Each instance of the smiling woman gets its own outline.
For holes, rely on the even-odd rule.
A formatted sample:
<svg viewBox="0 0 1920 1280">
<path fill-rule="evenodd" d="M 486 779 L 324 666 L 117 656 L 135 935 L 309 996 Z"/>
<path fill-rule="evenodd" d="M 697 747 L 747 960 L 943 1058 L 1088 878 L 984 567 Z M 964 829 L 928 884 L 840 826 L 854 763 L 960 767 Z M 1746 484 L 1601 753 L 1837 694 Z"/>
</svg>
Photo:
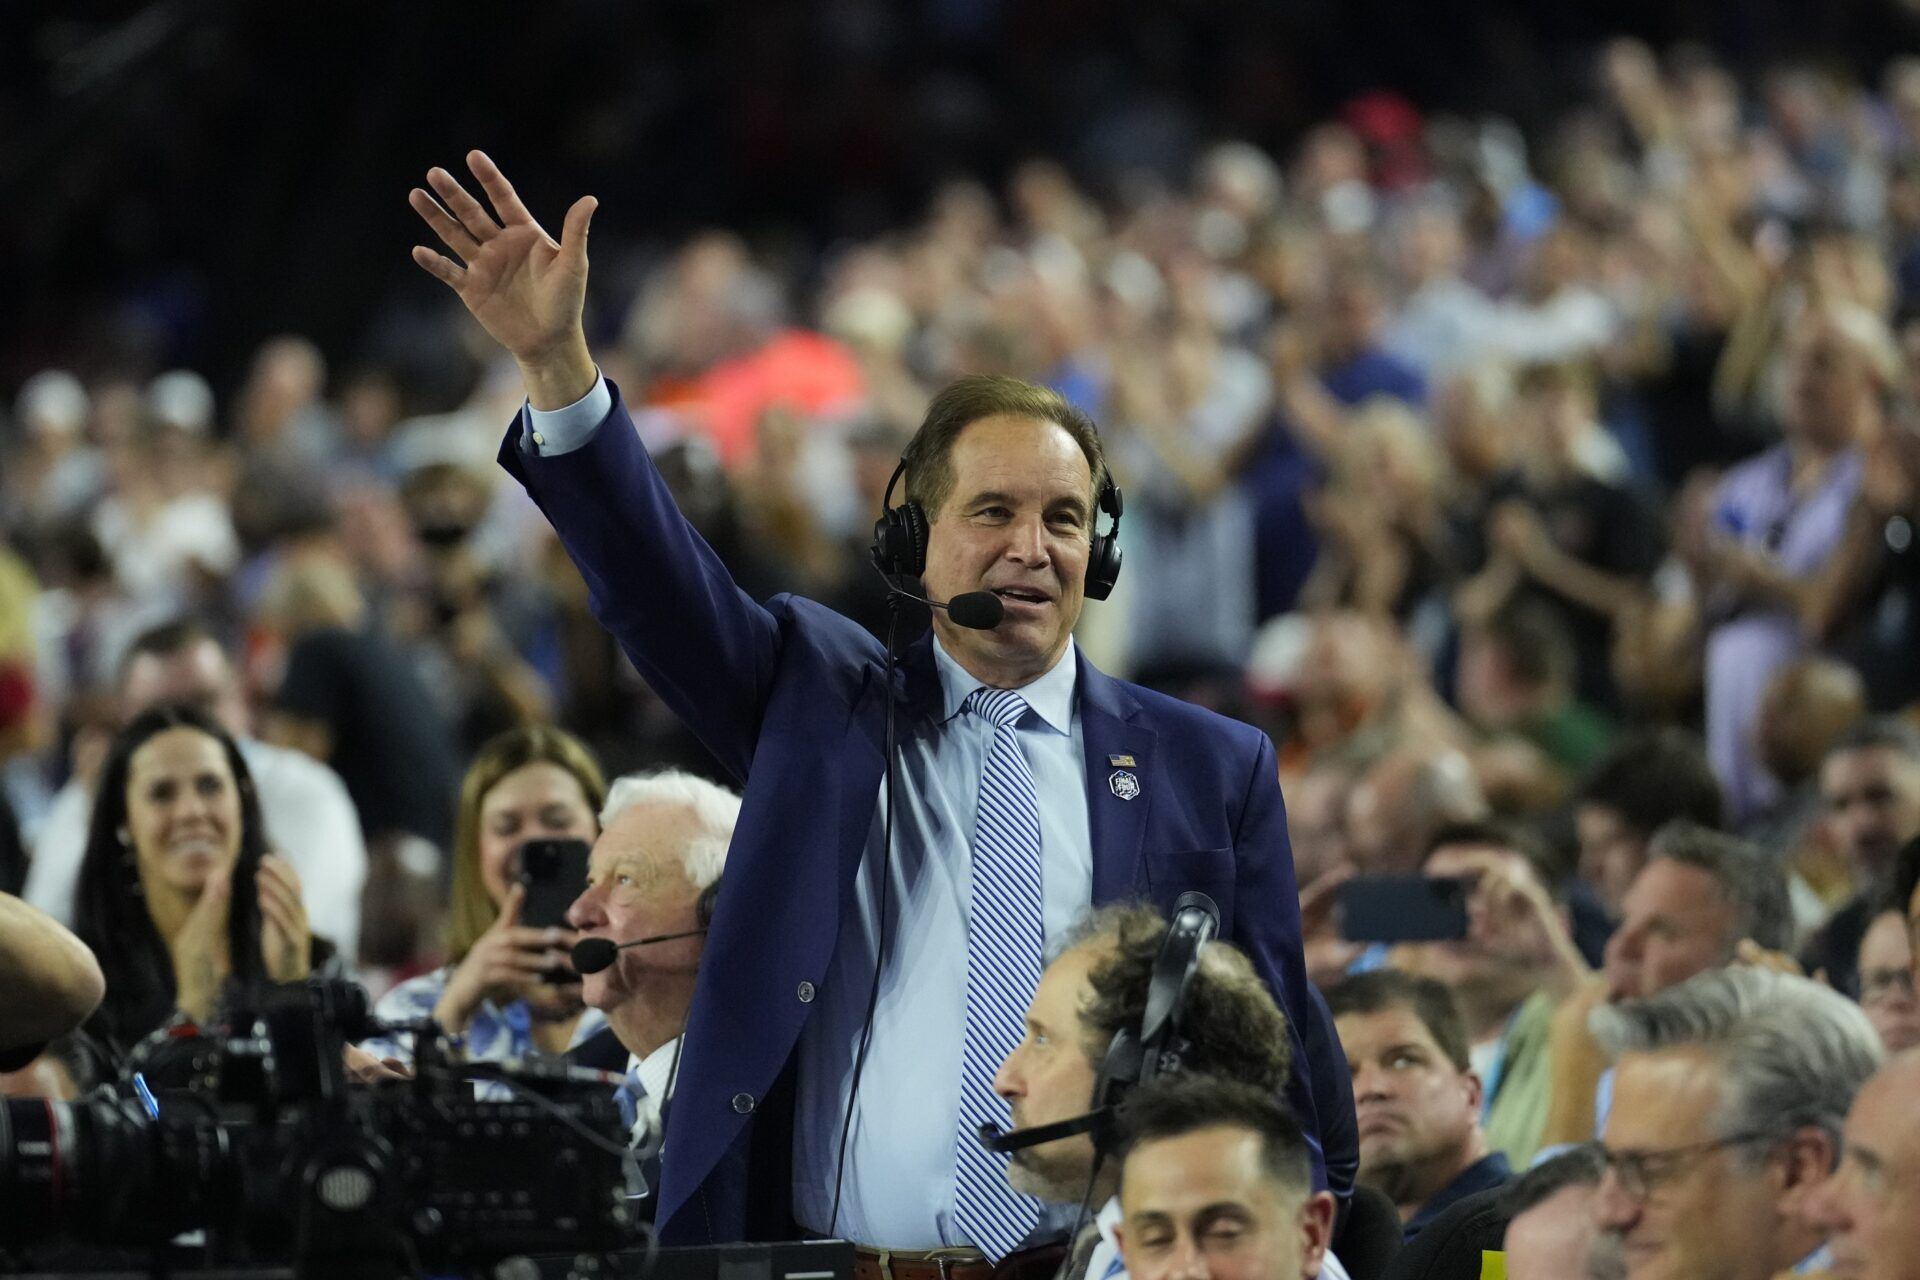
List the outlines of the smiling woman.
<svg viewBox="0 0 1920 1280">
<path fill-rule="evenodd" d="M 305 977 L 332 949 L 311 935 L 297 877 L 285 860 L 269 851 L 252 778 L 232 738 L 210 717 L 192 708 L 162 707 L 141 714 L 119 733 L 102 768 L 78 890 L 76 930 L 99 957 L 107 985 L 105 1000 L 86 1028 L 115 1066 L 137 1042 L 178 1011 L 193 1020 L 205 1019 L 227 981 L 290 981 Z"/>
<path fill-rule="evenodd" d="M 579 986 L 567 965 L 565 949 L 576 939 L 568 929 L 523 926 L 519 912 L 526 895 L 519 864 L 521 848 L 531 840 L 595 840 L 601 830 L 596 815 L 607 794 L 602 771 L 589 750 L 573 736 L 549 725 L 530 725 L 504 732 L 484 744 L 465 773 L 456 823 L 446 965 L 397 985 L 380 999 L 373 1012 L 384 1021 L 413 1021 L 431 1016 L 463 1042 L 470 1060 L 497 1061 L 540 1053 L 558 1054 L 605 1028 L 604 1018 L 581 1003 Z M 412 1061 L 411 1036 L 365 1040 L 360 1047 L 377 1057 Z M 482 1098 L 508 1097 L 503 1085 L 480 1085 Z"/>
</svg>

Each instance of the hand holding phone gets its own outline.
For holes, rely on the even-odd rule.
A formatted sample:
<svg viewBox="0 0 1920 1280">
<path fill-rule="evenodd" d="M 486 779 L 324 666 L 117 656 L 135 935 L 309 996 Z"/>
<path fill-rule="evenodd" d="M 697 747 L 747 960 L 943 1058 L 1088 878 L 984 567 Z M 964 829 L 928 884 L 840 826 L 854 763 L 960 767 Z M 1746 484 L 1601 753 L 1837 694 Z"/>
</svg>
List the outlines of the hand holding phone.
<svg viewBox="0 0 1920 1280">
<path fill-rule="evenodd" d="M 527 841 L 519 847 L 514 878 L 527 890 L 521 913 L 521 924 L 531 928 L 567 927 L 566 912 L 585 889 L 591 845 L 579 839 L 537 839 Z"/>
<path fill-rule="evenodd" d="M 572 904 L 585 889 L 591 845 L 579 839 L 538 839 L 525 842 L 518 851 L 515 878 L 525 891 L 520 924 L 535 929 L 570 929 L 566 916 Z M 555 983 L 577 981 L 579 975 L 568 972 L 548 974 L 546 980 Z"/>
<path fill-rule="evenodd" d="M 534 928 L 522 923 L 527 887 L 517 879 L 510 885 L 496 921 L 478 938 L 450 974 L 433 1015 L 449 1033 L 464 1033 L 478 1007 L 487 1000 L 501 1006 L 521 999 L 549 1002 L 562 994 L 557 986 L 579 982 L 567 949 L 575 938 L 571 930 L 559 927 Z"/>
<path fill-rule="evenodd" d="M 1470 877 L 1358 876 L 1340 886 L 1341 936 L 1349 941 L 1375 943 L 1455 941 L 1468 937 L 1468 902 L 1475 880 Z"/>
</svg>

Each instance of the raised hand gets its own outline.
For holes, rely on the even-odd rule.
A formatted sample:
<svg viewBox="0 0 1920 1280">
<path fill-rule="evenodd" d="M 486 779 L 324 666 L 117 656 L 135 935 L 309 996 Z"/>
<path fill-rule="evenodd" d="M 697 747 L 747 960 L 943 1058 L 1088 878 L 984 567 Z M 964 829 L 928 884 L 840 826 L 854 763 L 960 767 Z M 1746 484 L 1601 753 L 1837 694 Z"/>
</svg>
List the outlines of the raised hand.
<svg viewBox="0 0 1920 1280">
<path fill-rule="evenodd" d="M 534 408 L 561 408 L 589 392 L 597 375 L 585 341 L 582 318 L 588 268 L 586 252 L 587 229 L 598 202 L 591 195 L 578 199 L 565 214 L 560 242 L 553 240 L 534 219 L 503 174 L 483 152 L 470 151 L 467 163 L 492 206 L 492 213 L 449 172 L 436 166 L 426 178 L 435 195 L 417 187 L 410 192 L 409 203 L 459 261 L 424 246 L 416 246 L 411 253 L 416 263 L 454 290 L 471 314 L 519 363 Z"/>
<path fill-rule="evenodd" d="M 1489 956 L 1537 969 L 1543 986 L 1562 995 L 1588 976 L 1588 969 L 1556 904 L 1536 876 L 1490 855 L 1469 855 L 1466 860 L 1478 877 L 1468 901 L 1469 928 L 1467 942 Z"/>
<path fill-rule="evenodd" d="M 256 881 L 262 927 L 261 936 L 262 955 L 267 976 L 275 982 L 292 982 L 307 978 L 311 967 L 312 934 L 298 877 L 290 863 L 277 854 L 268 854 L 260 861 Z"/>
<path fill-rule="evenodd" d="M 433 1016 L 448 1033 L 463 1034 L 481 1004 L 488 1000 L 500 1006 L 522 1000 L 545 1006 L 555 999 L 554 985 L 544 981 L 545 973 L 572 973 L 568 948 L 577 937 L 569 930 L 532 928 L 518 924 L 526 890 L 520 884 L 511 885 L 497 920 L 476 941 L 449 978 Z M 577 998 L 578 986 L 565 987 Z"/>
<path fill-rule="evenodd" d="M 170 944 L 176 984 L 176 1005 L 196 1022 L 205 1022 L 210 1016 L 221 985 L 231 971 L 227 937 L 228 909 L 231 893 L 231 872 L 223 870 L 209 873 L 197 901 Z"/>
</svg>

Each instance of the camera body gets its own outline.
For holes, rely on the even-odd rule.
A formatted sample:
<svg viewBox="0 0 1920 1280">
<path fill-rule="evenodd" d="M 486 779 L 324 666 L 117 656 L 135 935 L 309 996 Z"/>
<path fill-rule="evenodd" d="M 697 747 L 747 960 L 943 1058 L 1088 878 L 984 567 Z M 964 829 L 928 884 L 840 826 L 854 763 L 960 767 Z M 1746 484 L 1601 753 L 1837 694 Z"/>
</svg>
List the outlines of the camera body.
<svg viewBox="0 0 1920 1280">
<path fill-rule="evenodd" d="M 140 1066 L 154 1093 L 106 1089 L 74 1104 L 17 1100 L 0 1109 L 0 1260 L 30 1268 L 44 1246 L 59 1245 L 60 1270 L 88 1270 L 72 1246 L 101 1251 L 97 1270 L 126 1270 L 131 1250 L 156 1250 L 186 1231 L 204 1232 L 204 1243 L 170 1266 L 284 1267 L 301 1276 L 442 1274 L 483 1269 L 502 1258 L 531 1253 L 608 1254 L 632 1244 L 640 1231 L 630 1210 L 624 1128 L 607 1084 L 578 1082 L 567 1069 L 515 1073 L 516 1098 L 505 1103 L 475 1100 L 471 1071 L 448 1062 L 442 1040 L 418 1028 L 416 1074 L 412 1080 L 348 1088 L 344 1046 L 370 1032 L 365 993 L 351 983 L 318 981 L 262 988 L 233 1003 L 220 1030 L 163 1040 Z"/>
</svg>

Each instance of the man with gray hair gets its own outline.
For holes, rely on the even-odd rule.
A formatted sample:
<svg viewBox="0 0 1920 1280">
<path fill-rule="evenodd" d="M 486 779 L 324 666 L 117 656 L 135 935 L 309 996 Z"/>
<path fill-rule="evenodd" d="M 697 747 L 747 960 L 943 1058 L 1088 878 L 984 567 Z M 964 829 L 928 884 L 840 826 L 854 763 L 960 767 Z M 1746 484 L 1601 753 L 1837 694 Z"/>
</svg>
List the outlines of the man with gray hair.
<svg viewBox="0 0 1920 1280">
<path fill-rule="evenodd" d="M 1814 1219 L 1814 1196 L 1836 1167 L 1843 1124 L 1856 1091 L 1878 1067 L 1882 1051 L 1872 1025 L 1854 1003 L 1818 983 L 1770 970 L 1732 966 L 1703 973 L 1659 995 L 1596 1010 L 1590 1019 L 1596 1038 L 1619 1058 L 1614 1105 L 1602 1136 L 1606 1172 L 1594 1204 L 1601 1233 L 1619 1240 L 1631 1280 L 1763 1280 L 1812 1261 L 1826 1235 Z"/>
<path fill-rule="evenodd" d="M 583 975 L 582 999 L 607 1017 L 609 1033 L 626 1052 L 626 1078 L 619 1097 L 636 1147 L 650 1157 L 656 1155 L 676 1072 L 678 1053 L 704 947 L 703 935 L 719 885 L 740 804 L 737 794 L 688 772 L 668 771 L 617 778 L 610 788 L 589 862 L 587 885 L 566 914 L 583 939 L 604 939 L 616 945 L 660 937 L 662 942 L 619 950 L 605 967 Z M 582 1061 L 598 1061 L 604 1048 L 589 1040 L 574 1055 Z M 644 1169 L 649 1187 L 658 1186 L 657 1169 Z M 654 1197 L 649 1196 L 641 1212 L 650 1216 Z"/>
<path fill-rule="evenodd" d="M 1550 1050 L 1553 1078 L 1544 1138 L 1546 1146 L 1587 1140 L 1604 1126 L 1612 1096 L 1611 1060 L 1587 1029 L 1594 1009 L 1657 996 L 1695 976 L 1735 962 L 1750 945 L 1767 952 L 1786 952 L 1791 946 L 1792 918 L 1785 874 L 1778 860 L 1751 843 L 1681 819 L 1661 826 L 1648 846 L 1649 860 L 1633 880 L 1621 904 L 1622 918 L 1604 953 L 1604 982 L 1568 1000 L 1554 1021 Z"/>
<path fill-rule="evenodd" d="M 1792 916 L 1786 881 L 1777 860 L 1753 844 L 1682 819 L 1660 828 L 1649 847 L 1650 860 L 1623 898 L 1621 923 L 1608 944 L 1604 961 L 1610 1000 L 1651 997 L 1696 974 L 1735 960 L 1741 942 L 1751 940 L 1767 951 L 1788 951 L 1792 941 Z"/>
</svg>

